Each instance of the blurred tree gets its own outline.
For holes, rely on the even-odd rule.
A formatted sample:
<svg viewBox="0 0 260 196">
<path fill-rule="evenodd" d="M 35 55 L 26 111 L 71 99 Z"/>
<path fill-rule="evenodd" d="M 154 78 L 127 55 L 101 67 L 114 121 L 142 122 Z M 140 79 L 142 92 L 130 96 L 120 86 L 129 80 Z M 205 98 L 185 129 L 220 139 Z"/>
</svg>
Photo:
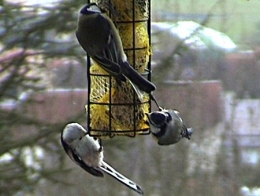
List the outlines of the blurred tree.
<svg viewBox="0 0 260 196">
<path fill-rule="evenodd" d="M 63 163 L 63 157 L 64 153 L 60 153 L 59 135 L 58 134 L 68 120 L 64 118 L 63 122 L 54 122 L 48 119 L 35 118 L 35 113 L 41 113 L 41 111 L 31 111 L 29 116 L 25 109 L 33 103 L 29 99 L 22 95 L 46 89 L 49 85 L 49 80 L 47 72 L 47 64 L 56 59 L 64 58 L 77 61 L 84 65 L 85 56 L 75 41 L 74 31 L 76 27 L 77 11 L 84 1 L 63 1 L 51 6 L 31 6 L 18 3 L 11 3 L 11 1 L 1 1 L 0 10 L 0 86 L 0 139 L 1 143 L 0 156 L 0 195 L 14 195 L 20 193 L 28 193 L 32 191 L 34 186 L 43 180 L 47 180 L 56 181 L 52 175 L 61 171 L 60 167 Z M 78 119 L 83 113 L 68 119 L 71 121 Z M 48 160 L 48 157 L 52 157 L 52 161 Z"/>
</svg>

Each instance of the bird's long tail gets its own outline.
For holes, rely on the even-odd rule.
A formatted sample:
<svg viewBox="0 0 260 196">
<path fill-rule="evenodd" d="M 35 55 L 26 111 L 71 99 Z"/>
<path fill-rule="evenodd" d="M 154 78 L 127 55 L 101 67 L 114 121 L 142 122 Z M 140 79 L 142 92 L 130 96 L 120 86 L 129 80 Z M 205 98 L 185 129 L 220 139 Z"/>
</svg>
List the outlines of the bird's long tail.
<svg viewBox="0 0 260 196">
<path fill-rule="evenodd" d="M 100 167 L 103 171 L 111 176 L 123 184 L 127 186 L 133 190 L 139 193 L 139 194 L 143 194 L 143 192 L 140 186 L 138 185 L 134 182 L 124 176 L 118 172 L 113 168 L 109 165 L 103 161 L 102 164 L 102 166 Z"/>
</svg>

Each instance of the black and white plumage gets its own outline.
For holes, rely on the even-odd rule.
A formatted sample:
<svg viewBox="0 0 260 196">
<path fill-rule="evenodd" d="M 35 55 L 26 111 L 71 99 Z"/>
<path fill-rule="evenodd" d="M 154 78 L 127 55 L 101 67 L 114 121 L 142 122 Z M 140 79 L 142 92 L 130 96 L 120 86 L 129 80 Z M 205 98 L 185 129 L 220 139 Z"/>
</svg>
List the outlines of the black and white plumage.
<svg viewBox="0 0 260 196">
<path fill-rule="evenodd" d="M 176 143 L 185 136 L 188 140 L 193 132 L 193 128 L 189 128 L 187 129 L 182 120 L 177 110 L 170 110 L 162 109 L 161 107 L 160 111 L 155 111 L 150 113 L 146 113 L 146 114 L 148 118 L 148 123 L 150 127 L 150 131 L 157 141 L 159 145 L 170 145 Z"/>
<path fill-rule="evenodd" d="M 118 32 L 113 22 L 106 14 L 101 12 L 100 8 L 94 3 L 90 3 L 82 8 L 80 11 L 76 33 L 77 38 L 79 43 L 89 56 L 100 66 L 112 76 L 115 78 L 118 83 L 125 82 L 127 78 L 133 87 L 135 91 L 140 99 L 143 97 L 143 93 L 145 92 L 149 94 L 156 89 L 155 85 L 142 76 L 128 63 L 127 58 L 123 50 L 122 42 Z"/>
<path fill-rule="evenodd" d="M 77 123 L 69 123 L 63 130 L 61 136 L 61 142 L 65 151 L 70 158 L 74 162 L 86 171 L 95 176 L 100 177 L 104 177 L 104 172 L 108 174 L 123 184 L 127 186 L 140 194 L 143 194 L 141 187 L 118 172 L 103 160 L 103 148 L 100 144 L 99 140 L 89 136 L 87 132 L 82 126 Z"/>
</svg>

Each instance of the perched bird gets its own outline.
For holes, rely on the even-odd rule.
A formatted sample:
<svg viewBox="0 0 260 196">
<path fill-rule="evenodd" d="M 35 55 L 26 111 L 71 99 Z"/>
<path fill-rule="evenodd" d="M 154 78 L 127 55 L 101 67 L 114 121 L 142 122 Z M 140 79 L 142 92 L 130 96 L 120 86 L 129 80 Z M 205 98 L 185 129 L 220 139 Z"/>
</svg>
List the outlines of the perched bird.
<svg viewBox="0 0 260 196">
<path fill-rule="evenodd" d="M 155 111 L 150 113 L 146 113 L 146 114 L 148 118 L 148 123 L 150 127 L 150 130 L 152 134 L 156 139 L 159 145 L 168 145 L 176 143 L 182 138 L 185 137 L 189 140 L 192 133 L 193 133 L 193 129 L 189 128 L 187 129 L 182 120 L 180 116 L 178 111 L 174 110 L 170 110 L 162 109 L 161 107 L 160 111 Z"/>
<path fill-rule="evenodd" d="M 87 132 L 82 126 L 77 123 L 71 123 L 66 126 L 62 132 L 61 137 L 61 142 L 65 151 L 70 158 L 74 162 L 86 171 L 95 176 L 102 177 L 104 176 L 104 172 L 108 174 L 120 182 L 132 189 L 140 194 L 143 194 L 141 187 L 118 172 L 105 162 L 103 160 L 103 148 L 100 144 L 99 140 L 89 136 Z"/>
<path fill-rule="evenodd" d="M 123 50 L 122 42 L 118 32 L 112 20 L 104 13 L 99 8 L 96 3 L 90 3 L 83 7 L 80 11 L 76 33 L 76 36 L 80 45 L 93 60 L 106 71 L 115 78 L 118 83 L 125 82 L 127 78 L 133 87 L 139 98 L 143 98 L 143 93 L 145 92 L 149 94 L 156 89 L 155 85 L 142 76 L 128 63 L 127 58 Z"/>
</svg>

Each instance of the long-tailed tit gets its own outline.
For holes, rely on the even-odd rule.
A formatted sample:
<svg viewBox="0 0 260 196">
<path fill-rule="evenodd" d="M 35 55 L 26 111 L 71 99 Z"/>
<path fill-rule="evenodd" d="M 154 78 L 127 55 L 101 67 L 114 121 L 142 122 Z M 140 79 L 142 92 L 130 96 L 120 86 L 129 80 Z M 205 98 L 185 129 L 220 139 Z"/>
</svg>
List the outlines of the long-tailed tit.
<svg viewBox="0 0 260 196">
<path fill-rule="evenodd" d="M 104 176 L 104 172 L 108 174 L 120 182 L 132 189 L 140 194 L 143 194 L 141 187 L 118 172 L 103 160 L 103 148 L 100 144 L 99 140 L 92 137 L 88 135 L 87 131 L 80 125 L 76 123 L 71 123 L 66 126 L 62 132 L 61 137 L 61 142 L 65 151 L 70 158 L 74 162 L 86 171 L 95 176 L 102 177 Z"/>
</svg>

